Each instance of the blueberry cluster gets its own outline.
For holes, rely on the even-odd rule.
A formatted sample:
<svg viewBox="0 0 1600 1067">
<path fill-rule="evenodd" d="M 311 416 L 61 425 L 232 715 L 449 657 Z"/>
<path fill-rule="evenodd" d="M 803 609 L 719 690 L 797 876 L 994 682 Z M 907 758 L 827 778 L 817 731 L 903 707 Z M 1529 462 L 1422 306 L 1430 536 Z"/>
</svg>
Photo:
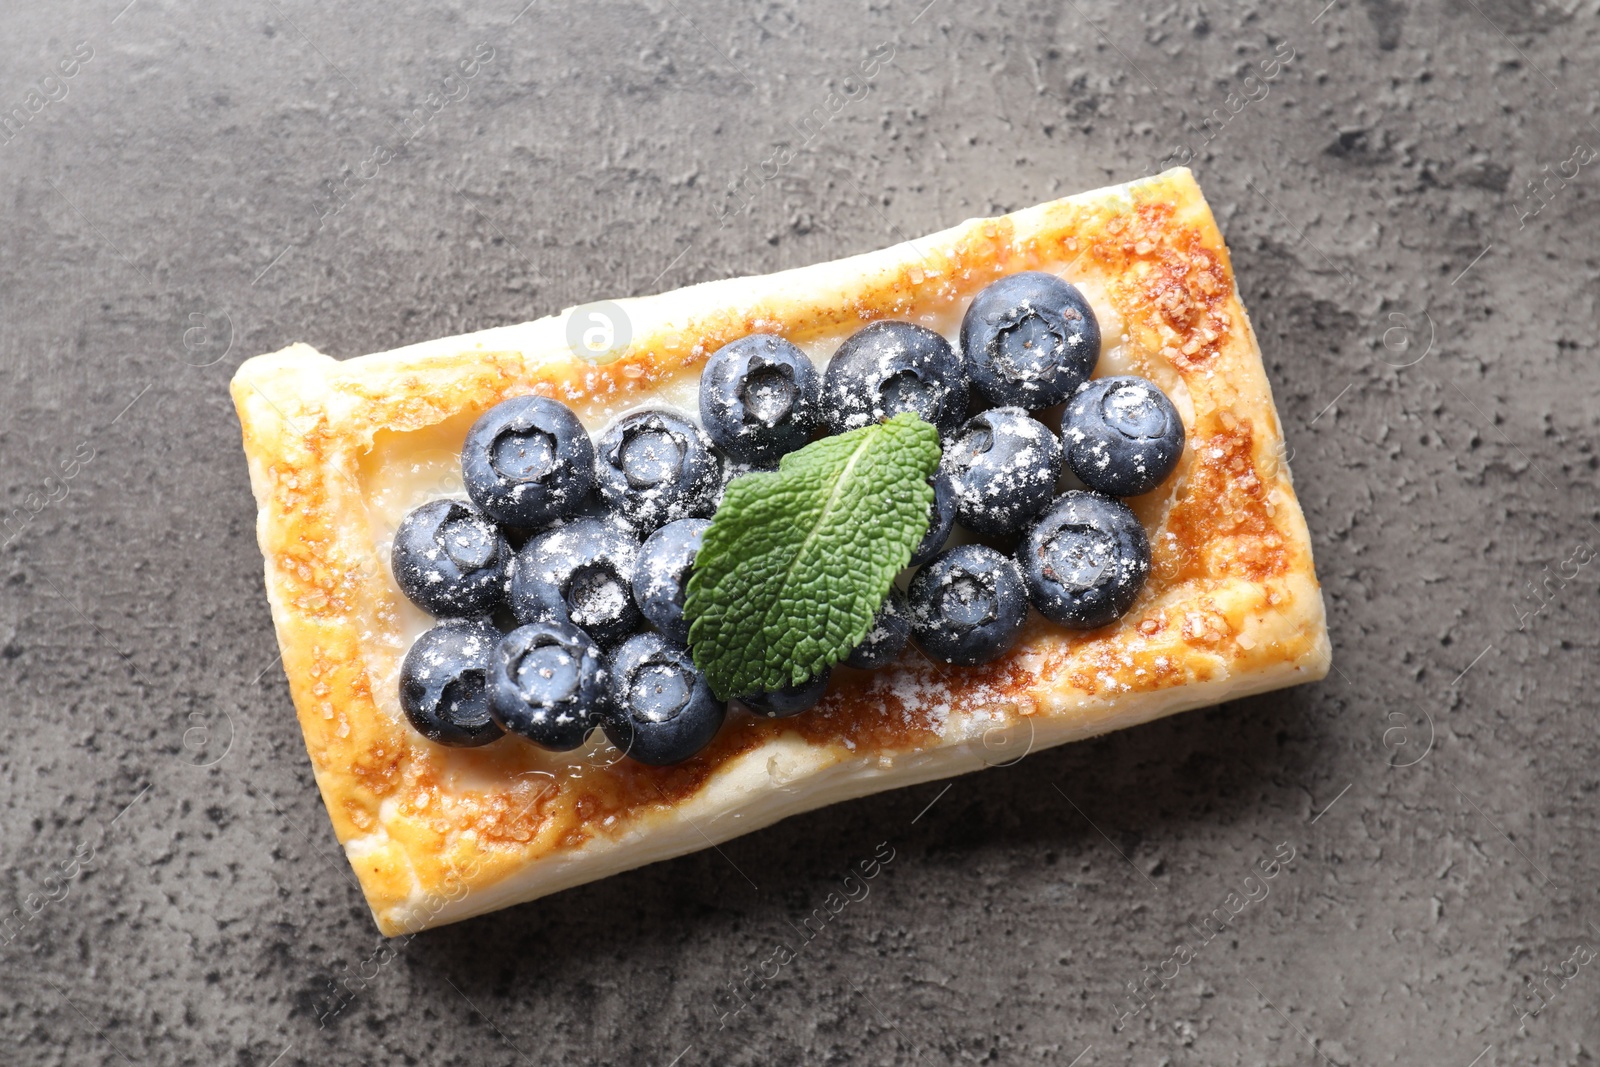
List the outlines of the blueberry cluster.
<svg viewBox="0 0 1600 1067">
<path fill-rule="evenodd" d="M 401 664 L 400 705 L 418 732 L 440 744 L 476 747 L 511 732 L 555 752 L 577 748 L 598 728 L 628 757 L 655 766 L 685 761 L 713 740 L 727 713 L 686 650 L 685 594 L 698 546 L 729 479 L 771 466 L 821 433 L 847 432 L 911 410 L 939 429 L 944 445 L 925 537 L 914 553 L 908 592 L 892 589 L 846 667 L 872 671 L 895 661 L 911 639 L 932 659 L 961 666 L 989 662 L 1013 647 L 1032 604 L 1044 617 L 1075 629 L 1103 626 L 1128 611 L 1150 568 L 1150 548 L 1140 522 L 1119 498 L 1150 491 L 1171 473 L 1183 451 L 1184 425 L 1169 399 L 1151 382 L 1129 377 L 1091 378 L 1101 351 L 1098 322 L 1080 291 L 1051 274 L 1026 272 L 1000 279 L 973 299 L 960 328 L 960 352 L 935 331 L 909 322 L 875 321 L 848 338 L 820 373 L 801 349 L 781 337 L 756 333 L 712 354 L 699 381 L 699 425 L 681 413 L 648 409 L 622 415 L 595 441 L 567 406 L 539 395 L 507 399 L 476 420 L 461 450 L 467 499 L 432 500 L 406 515 L 394 537 L 391 564 L 396 583 L 411 601 L 442 620 L 416 640 Z M 759 716 L 790 717 L 816 705 L 830 681 L 827 670 L 798 687 L 746 696 L 737 703 Z M 1064 404 L 1060 437 L 1036 416 Z M 1090 488 L 1056 493 L 1064 467 Z M 980 540 L 955 536 L 958 524 Z"/>
</svg>

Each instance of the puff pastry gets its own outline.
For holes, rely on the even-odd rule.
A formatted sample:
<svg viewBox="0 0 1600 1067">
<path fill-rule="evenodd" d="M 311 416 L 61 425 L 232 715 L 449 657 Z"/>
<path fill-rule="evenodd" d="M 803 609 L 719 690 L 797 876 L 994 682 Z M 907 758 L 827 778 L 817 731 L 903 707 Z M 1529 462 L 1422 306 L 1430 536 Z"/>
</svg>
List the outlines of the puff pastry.
<svg viewBox="0 0 1600 1067">
<path fill-rule="evenodd" d="M 1214 219 L 1189 171 L 1183 170 L 1068 198 L 836 262 L 618 301 L 631 325 L 631 345 L 603 366 L 572 354 L 565 314 L 338 362 L 302 344 L 244 362 L 232 382 L 255 497 L 269 600 L 295 705 L 324 803 L 381 931 L 393 936 L 466 918 L 719 842 L 826 804 L 1009 761 L 1021 754 L 1192 708 L 1323 677 L 1331 656 L 1307 530 L 1283 460 L 1282 435 L 1258 350 Z M 1153 572 L 1135 607 L 1114 626 L 1073 633 L 1034 617 L 1011 654 L 979 669 L 937 667 L 910 648 L 898 664 L 871 674 L 838 669 L 826 699 L 808 714 L 780 721 L 733 715 L 709 749 L 678 767 L 652 768 L 617 758 L 597 731 L 589 749 L 553 755 L 511 736 L 479 750 L 436 747 L 411 730 L 398 707 L 397 668 L 410 642 L 430 621 L 401 596 L 388 571 L 389 541 L 402 515 L 429 497 L 461 494 L 458 451 L 471 421 L 503 398 L 536 391 L 566 401 L 596 434 L 621 411 L 662 404 L 693 410 L 699 364 L 720 345 L 757 330 L 785 335 L 821 364 L 850 332 L 879 317 L 915 320 L 955 339 L 964 306 L 990 280 L 1018 270 L 1051 270 L 1079 286 L 1095 307 L 1105 339 L 1098 374 L 1135 373 L 1157 382 L 1180 407 L 1189 441 L 1176 474 L 1133 504 L 1151 537 Z"/>
</svg>

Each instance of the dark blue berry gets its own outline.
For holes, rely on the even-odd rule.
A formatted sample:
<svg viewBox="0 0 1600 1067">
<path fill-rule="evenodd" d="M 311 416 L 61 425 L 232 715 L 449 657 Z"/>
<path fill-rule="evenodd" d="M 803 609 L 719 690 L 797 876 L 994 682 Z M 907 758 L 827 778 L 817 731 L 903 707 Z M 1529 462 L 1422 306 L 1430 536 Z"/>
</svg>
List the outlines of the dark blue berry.
<svg viewBox="0 0 1600 1067">
<path fill-rule="evenodd" d="M 910 634 L 910 619 L 905 597 L 897 588 L 891 587 L 889 594 L 881 606 L 864 638 L 843 662 L 849 667 L 866 670 L 879 669 L 895 661 L 903 650 Z"/>
<path fill-rule="evenodd" d="M 787 718 L 808 710 L 818 703 L 826 691 L 831 675 L 831 666 L 801 684 L 788 686 L 778 690 L 739 698 L 754 714 L 769 718 Z"/>
<path fill-rule="evenodd" d="M 1114 497 L 1138 496 L 1155 488 L 1174 470 L 1182 454 L 1186 433 L 1180 415 L 1170 399 L 1152 381 L 1132 376 L 1112 376 L 1089 381 L 1072 397 L 1062 417 L 1062 440 L 1068 465 L 1087 487 Z"/>
<path fill-rule="evenodd" d="M 929 523 L 927 533 L 914 551 L 909 566 L 920 566 L 937 555 L 949 538 L 957 517 L 957 502 L 954 484 L 949 475 L 941 469 L 929 481 L 934 490 L 934 499 L 930 507 Z"/>
<path fill-rule="evenodd" d="M 403 711 L 416 730 L 432 742 L 457 747 L 474 747 L 487 744 L 502 736 L 502 730 L 492 717 L 487 678 L 492 653 L 500 639 L 500 632 L 487 622 L 472 620 L 451 620 L 442 622 L 420 635 L 404 657 L 400 672 L 400 700 Z"/>
<path fill-rule="evenodd" d="M 431 614 L 445 618 L 487 614 L 501 602 L 512 553 L 502 533 L 486 515 L 466 500 L 433 500 L 408 513 L 396 531 L 391 552 L 391 569 L 397 584 L 409 599 Z"/>
<path fill-rule="evenodd" d="M 686 588 L 692 565 L 710 520 L 691 518 L 669 523 L 657 530 L 646 539 L 640 551 L 632 583 L 633 598 L 645 618 L 673 643 L 684 645 L 688 643 L 689 625 L 683 614 Z"/>
<path fill-rule="evenodd" d="M 934 660 L 966 666 L 979 665 L 1001 656 L 1013 646 L 1026 619 L 1028 602 L 1023 578 L 1016 561 L 987 546 L 969 543 L 947 550 L 917 572 L 909 587 L 908 602 L 912 633 L 919 646 Z"/>
<path fill-rule="evenodd" d="M 903 411 L 914 411 L 946 435 L 960 425 L 967 408 L 968 386 L 962 359 L 942 336 L 921 326 L 901 321 L 876 321 L 856 333 L 842 343 L 825 370 L 823 385 L 822 416 L 835 434 L 877 423 Z"/>
<path fill-rule="evenodd" d="M 599 492 L 607 505 L 644 535 L 676 519 L 710 515 L 721 488 L 722 469 L 709 437 L 690 420 L 667 411 L 647 410 L 623 415 L 604 432 L 597 445 L 596 476 Z"/>
<path fill-rule="evenodd" d="M 645 633 L 632 636 L 613 653 L 608 664 L 609 694 L 602 726 L 611 743 L 632 759 L 650 765 L 669 765 L 688 759 L 709 744 L 719 730 L 726 715 L 726 703 L 716 699 L 702 674 L 697 670 L 688 652 L 655 633 Z"/>
<path fill-rule="evenodd" d="M 519 527 L 540 527 L 577 513 L 594 484 L 594 450 L 589 435 L 574 413 L 560 402 L 539 395 L 512 398 L 493 407 L 472 425 L 462 449 L 462 469 L 467 492 L 474 502 L 499 523 Z"/>
<path fill-rule="evenodd" d="M 721 485 L 716 494 L 709 513 L 713 514 L 719 508 L 729 486 L 735 481 L 750 473 L 768 473 L 777 470 L 777 464 L 763 465 L 751 465 L 723 456 Z"/>
<path fill-rule="evenodd" d="M 504 730 L 515 733 L 547 749 L 564 752 L 582 744 L 598 723 L 606 695 L 606 676 L 599 647 L 582 630 L 567 622 L 534 622 L 512 631 L 500 640 L 492 656 L 488 682 L 494 719 Z"/>
<path fill-rule="evenodd" d="M 1133 604 L 1149 573 L 1151 560 L 1148 538 L 1135 513 L 1121 501 L 1095 493 L 1075 490 L 1063 494 L 1030 530 L 1017 551 L 1032 604 L 1047 618 L 1071 628 L 1092 629 L 1109 624 L 1125 614 Z"/>
<path fill-rule="evenodd" d="M 509 605 L 519 624 L 541 621 L 571 622 L 604 646 L 615 644 L 639 627 L 640 617 L 632 599 L 631 587 L 639 549 L 637 539 L 614 523 L 594 518 L 582 518 L 537 535 L 519 551 L 512 568 L 509 589 Z"/>
<path fill-rule="evenodd" d="M 1054 497 L 1062 460 L 1061 443 L 1046 425 L 1028 416 L 1021 408 L 996 408 L 973 417 L 944 451 L 939 471 L 952 480 L 959 522 L 980 533 L 999 536 L 1015 533 L 1046 508 Z"/>
<path fill-rule="evenodd" d="M 754 334 L 725 345 L 711 356 L 702 372 L 699 390 L 700 419 L 707 433 L 728 455 L 743 463 L 760 464 L 776 462 L 780 457 L 805 445 L 819 422 L 821 379 L 808 357 L 795 344 L 775 335 Z"/>
<path fill-rule="evenodd" d="M 1002 278 L 981 291 L 970 305 L 962 321 L 961 342 L 971 383 L 995 405 L 1014 405 L 1033 411 L 1065 401 L 1092 373 L 1100 355 L 1101 333 L 1092 307 L 1076 287 L 1050 274 L 1031 270 Z"/>
</svg>

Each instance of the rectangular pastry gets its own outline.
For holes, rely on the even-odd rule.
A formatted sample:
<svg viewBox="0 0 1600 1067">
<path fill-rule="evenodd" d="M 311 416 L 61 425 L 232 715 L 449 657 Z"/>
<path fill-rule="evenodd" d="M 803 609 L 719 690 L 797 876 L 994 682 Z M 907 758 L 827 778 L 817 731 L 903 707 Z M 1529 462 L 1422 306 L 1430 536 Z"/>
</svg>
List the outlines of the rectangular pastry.
<svg viewBox="0 0 1600 1067">
<path fill-rule="evenodd" d="M 1282 430 L 1221 235 L 1192 175 L 1184 169 L 982 220 L 872 253 L 766 276 L 723 280 L 338 362 L 301 343 L 243 363 L 232 383 L 255 497 L 268 596 L 294 703 L 326 808 L 382 932 L 393 936 L 473 916 L 726 840 L 826 804 L 1012 761 L 1024 753 L 1325 675 L 1331 656 L 1307 530 L 1284 461 Z M 401 518 L 425 501 L 462 494 L 461 444 L 477 418 L 504 399 L 533 393 L 561 400 L 595 436 L 619 414 L 648 406 L 697 413 L 698 372 L 712 351 L 752 333 L 781 335 L 822 367 L 846 338 L 878 319 L 917 323 L 956 343 L 965 309 L 995 279 L 1023 271 L 1047 272 L 1074 284 L 1092 307 L 1103 341 L 1096 376 L 1134 374 L 1157 384 L 1180 412 L 1187 441 L 1171 477 L 1128 501 L 1149 537 L 1149 576 L 1126 615 L 1094 630 L 1067 629 L 1031 613 L 1007 655 L 973 668 L 937 663 L 911 648 L 881 671 L 836 670 L 823 701 L 799 717 L 768 719 L 733 713 L 703 752 L 669 767 L 622 759 L 597 731 L 582 748 L 559 754 L 513 738 L 470 749 L 433 744 L 410 726 L 398 699 L 401 660 L 431 621 L 398 588 L 389 555 Z"/>
</svg>

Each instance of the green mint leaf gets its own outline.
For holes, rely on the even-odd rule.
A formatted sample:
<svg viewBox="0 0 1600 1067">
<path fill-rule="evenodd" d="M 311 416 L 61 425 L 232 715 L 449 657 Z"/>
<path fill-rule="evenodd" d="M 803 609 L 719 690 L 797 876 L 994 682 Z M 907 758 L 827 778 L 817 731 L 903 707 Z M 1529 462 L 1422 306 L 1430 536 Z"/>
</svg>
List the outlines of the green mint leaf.
<svg viewBox="0 0 1600 1067">
<path fill-rule="evenodd" d="M 928 482 L 941 457 L 937 431 L 913 413 L 903 413 L 883 423 L 819 440 L 782 458 L 778 472 L 749 474 L 732 482 L 703 540 L 690 578 L 685 606 L 693 658 L 719 699 L 770 691 L 801 683 L 847 656 L 866 634 L 897 573 L 908 565 L 912 552 L 926 532 L 933 492 Z"/>
</svg>

